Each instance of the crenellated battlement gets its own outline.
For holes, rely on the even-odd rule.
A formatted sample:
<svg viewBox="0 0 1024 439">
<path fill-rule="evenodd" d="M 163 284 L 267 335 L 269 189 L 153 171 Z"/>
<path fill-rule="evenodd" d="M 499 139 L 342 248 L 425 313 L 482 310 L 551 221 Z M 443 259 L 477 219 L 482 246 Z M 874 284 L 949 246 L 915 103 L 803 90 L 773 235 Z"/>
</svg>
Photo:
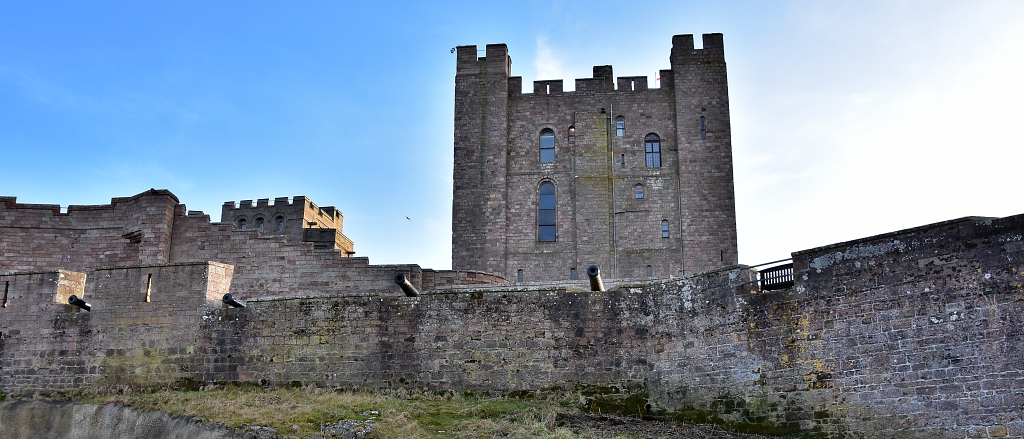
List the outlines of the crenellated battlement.
<svg viewBox="0 0 1024 439">
<path fill-rule="evenodd" d="M 508 49 L 506 44 L 489 44 L 485 46 L 485 57 L 478 57 L 478 50 L 476 45 L 460 46 L 456 47 L 457 55 L 457 75 L 498 74 L 503 74 L 507 78 L 511 71 L 511 59 L 508 55 Z"/>
<path fill-rule="evenodd" d="M 256 229 L 265 235 L 276 235 L 285 236 L 290 243 L 313 242 L 317 248 L 332 248 L 340 250 L 347 255 L 354 254 L 353 243 L 342 232 L 344 218 L 341 212 L 333 206 L 320 207 L 304 196 L 299 195 L 291 198 L 285 197 L 275 197 L 272 204 L 268 198 L 254 200 L 228 201 L 223 204 L 221 222 L 234 224 L 236 230 L 249 230 Z"/>
<path fill-rule="evenodd" d="M 564 80 L 560 79 L 537 80 L 533 82 L 533 92 L 529 93 L 522 93 L 522 77 L 516 76 L 508 78 L 508 91 L 510 96 L 527 95 L 570 95 L 580 93 L 643 92 L 643 91 L 674 88 L 674 71 L 689 63 L 699 63 L 720 62 L 724 64 L 724 48 L 723 35 L 720 33 L 702 34 L 703 49 L 695 49 L 693 34 L 674 35 L 670 59 L 673 68 L 660 70 L 656 80 L 660 87 L 650 87 L 647 76 L 626 76 L 614 78 L 612 65 L 594 66 L 592 78 L 575 78 L 575 91 L 564 91 Z M 476 58 L 477 46 L 459 46 L 458 75 L 472 75 L 484 73 L 494 73 L 485 57 Z M 505 51 L 495 50 L 495 56 L 507 56 L 507 48 L 503 45 L 488 45 L 488 49 L 492 46 L 500 46 Z M 511 63 L 509 59 L 509 73 Z"/>
<path fill-rule="evenodd" d="M 52 212 L 53 216 L 67 216 L 75 212 L 115 210 L 119 204 L 123 204 L 131 202 L 147 196 L 167 196 L 177 204 L 178 200 L 174 194 L 167 190 L 161 190 L 152 189 L 129 197 L 114 197 L 109 204 L 95 205 L 68 205 L 66 209 L 62 209 L 61 205 L 47 204 L 17 203 L 17 196 L 0 196 L 0 203 L 6 210 L 14 210 L 16 209 L 24 211 L 35 210 Z"/>
<path fill-rule="evenodd" d="M 695 49 L 693 34 L 677 35 L 673 37 L 673 45 L 670 57 L 673 67 L 687 63 L 699 62 L 712 62 L 716 61 L 724 63 L 724 43 L 723 34 L 720 33 L 702 34 L 703 49 Z"/>
<path fill-rule="evenodd" d="M 533 95 L 554 95 L 580 93 L 640 92 L 649 90 L 648 76 L 626 76 L 615 78 L 613 74 L 613 68 L 610 64 L 601 66 L 593 66 L 593 78 L 581 78 L 575 79 L 575 91 L 564 91 L 564 80 L 560 79 L 552 80 L 538 80 L 533 82 Z M 509 82 L 509 95 L 522 95 L 522 77 L 510 77 Z M 663 89 L 671 89 L 671 70 L 661 70 L 659 77 Z"/>
<path fill-rule="evenodd" d="M 279 197 L 275 198 L 273 204 L 269 203 L 269 198 L 259 199 L 256 200 L 256 206 L 253 205 L 253 200 L 242 200 L 238 202 L 232 201 L 227 201 L 223 204 L 225 208 L 236 209 L 242 209 L 256 207 L 268 207 L 272 206 L 277 207 L 283 207 L 296 205 L 303 206 L 308 202 L 305 196 L 298 195 L 292 198 L 288 197 Z"/>
</svg>

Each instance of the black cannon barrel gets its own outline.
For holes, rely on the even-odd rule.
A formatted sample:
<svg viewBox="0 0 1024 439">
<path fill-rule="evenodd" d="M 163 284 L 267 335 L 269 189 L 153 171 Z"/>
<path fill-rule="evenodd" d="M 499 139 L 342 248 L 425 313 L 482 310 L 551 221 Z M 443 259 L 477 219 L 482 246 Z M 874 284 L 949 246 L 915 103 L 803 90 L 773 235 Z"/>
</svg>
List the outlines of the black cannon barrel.
<svg viewBox="0 0 1024 439">
<path fill-rule="evenodd" d="M 91 304 L 75 295 L 71 295 L 68 299 L 68 304 L 78 307 L 87 311 L 91 311 Z"/>
<path fill-rule="evenodd" d="M 246 307 L 246 303 L 236 298 L 234 298 L 232 294 L 228 293 L 222 297 L 222 302 L 233 307 L 238 308 L 242 308 Z"/>
<path fill-rule="evenodd" d="M 404 274 L 400 273 L 396 274 L 394 279 L 396 284 L 398 284 L 403 291 L 407 297 L 416 297 L 419 295 L 419 291 L 410 283 L 407 277 Z"/>
<path fill-rule="evenodd" d="M 587 268 L 587 274 L 589 278 L 590 282 L 591 291 L 604 291 L 604 287 L 600 275 L 599 267 L 595 265 L 592 265 Z"/>
</svg>

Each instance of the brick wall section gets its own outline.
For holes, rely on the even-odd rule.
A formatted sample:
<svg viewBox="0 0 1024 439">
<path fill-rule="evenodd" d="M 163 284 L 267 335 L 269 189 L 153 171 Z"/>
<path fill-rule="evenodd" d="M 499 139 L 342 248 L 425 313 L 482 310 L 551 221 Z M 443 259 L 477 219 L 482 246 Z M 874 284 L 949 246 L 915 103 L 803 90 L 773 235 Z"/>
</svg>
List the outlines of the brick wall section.
<svg viewBox="0 0 1024 439">
<path fill-rule="evenodd" d="M 456 79 L 455 148 L 453 218 L 453 268 L 491 271 L 513 280 L 522 269 L 525 282 L 569 280 L 571 268 L 580 272 L 590 265 L 599 265 L 607 279 L 646 277 L 646 267 L 651 265 L 652 277 L 665 278 L 736 264 L 737 260 L 727 82 L 721 33 L 705 35 L 705 49 L 693 50 L 693 35 L 675 36 L 670 69 L 661 71 L 662 88 L 649 88 L 644 77 L 619 77 L 616 85 L 611 66 L 595 66 L 593 78 L 577 79 L 575 92 L 565 92 L 562 80 L 534 81 L 532 93 L 522 93 L 522 77 L 509 77 L 508 69 L 491 70 L 492 56 L 477 58 L 476 46 L 460 46 Z M 556 242 L 538 242 L 538 188 L 545 181 L 556 186 Z M 661 167 L 646 167 L 645 137 L 651 133 L 660 137 Z M 544 129 L 555 133 L 555 162 L 540 162 L 539 141 Z M 709 128 L 707 140 L 699 140 L 699 118 L 705 115 Z M 625 120 L 624 136 L 617 136 L 614 123 L 620 115 Z M 642 184 L 645 197 L 636 200 L 633 188 Z M 662 238 L 662 220 L 669 223 L 669 238 Z M 507 52 L 501 44 L 500 59 L 507 59 Z M 507 84 L 507 94 L 497 91 L 501 84 Z"/>
<path fill-rule="evenodd" d="M 794 289 L 707 301 L 691 301 L 693 310 L 673 344 L 657 359 L 660 387 L 651 396 L 667 406 L 712 409 L 722 420 L 739 423 L 773 423 L 781 432 L 810 431 L 822 436 L 913 437 L 921 435 L 940 437 L 1024 437 L 1020 413 L 1024 398 L 1024 344 L 1019 323 L 1024 311 L 1024 268 L 1020 262 L 1024 256 L 1024 215 L 995 220 L 972 218 L 933 225 L 793 254 L 797 279 Z"/>
<path fill-rule="evenodd" d="M 155 265 L 96 269 L 83 290 L 85 274 L 61 271 L 26 274 L 0 275 L 0 286 L 8 286 L 9 305 L 0 310 L 0 329 L 2 340 L 0 385 L 5 393 L 30 394 L 40 391 L 53 392 L 75 392 L 97 387 L 112 391 L 123 385 L 151 387 L 177 383 L 181 378 L 191 378 L 196 367 L 197 332 L 204 311 L 219 304 L 231 281 L 231 266 L 215 263 Z M 55 303 L 54 294 L 58 285 L 74 290 L 68 292 L 84 298 L 92 304 L 92 312 L 63 303 Z"/>
<path fill-rule="evenodd" d="M 61 213 L 58 205 L 17 204 L 15 197 L 0 197 L 0 259 L 0 272 L 61 269 L 83 271 L 99 266 L 168 263 L 172 224 L 178 199 L 166 190 L 151 190 L 131 197 L 113 198 L 110 205 L 90 206 L 69 206 L 66 213 Z"/>
<path fill-rule="evenodd" d="M 234 223 L 211 223 L 209 216 L 199 212 L 188 212 L 173 194 L 164 190 L 153 190 L 131 197 L 115 198 L 109 206 L 70 206 L 67 213 L 60 213 L 60 206 L 17 204 L 14 197 L 2 197 L 0 203 L 0 272 L 68 269 L 92 275 L 96 267 L 205 261 L 216 261 L 233 265 L 236 271 L 230 291 L 242 298 L 296 295 L 368 293 L 402 295 L 394 280 L 396 273 L 405 273 L 416 288 L 427 289 L 463 281 L 469 284 L 494 284 L 507 282 L 502 277 L 478 272 L 431 271 L 427 284 L 421 284 L 422 270 L 418 265 L 370 265 L 368 258 L 350 258 L 343 246 L 333 246 L 335 231 L 340 231 L 341 214 L 332 207 L 322 209 L 303 197 L 288 205 L 281 199 L 272 206 L 262 199 L 253 208 L 230 210 L 226 205 L 224 215 L 254 215 L 250 210 L 275 213 L 274 207 L 281 203 L 282 210 L 297 217 L 287 223 L 301 225 L 305 214 L 310 223 L 317 217 L 323 217 L 323 226 L 340 227 L 336 229 L 313 228 L 304 230 L 328 230 L 327 249 L 317 248 L 317 244 L 301 242 L 302 228 L 294 235 L 235 229 Z"/>
<path fill-rule="evenodd" d="M 312 243 L 289 244 L 284 236 L 263 236 L 256 230 L 236 230 L 232 224 L 210 223 L 208 217 L 198 216 L 177 217 L 173 236 L 172 259 L 176 261 L 191 261 L 202 260 L 223 261 L 234 266 L 234 277 L 230 292 L 244 299 L 259 297 L 303 296 L 322 294 L 358 294 L 362 293 L 404 295 L 394 281 L 395 274 L 404 273 L 413 285 L 422 290 L 451 284 L 461 278 L 470 283 L 505 283 L 504 279 L 497 276 L 479 273 L 470 278 L 468 272 L 429 271 L 430 279 L 424 284 L 424 270 L 417 265 L 371 265 L 366 257 L 347 257 L 342 251 L 334 249 L 315 249 Z"/>
</svg>

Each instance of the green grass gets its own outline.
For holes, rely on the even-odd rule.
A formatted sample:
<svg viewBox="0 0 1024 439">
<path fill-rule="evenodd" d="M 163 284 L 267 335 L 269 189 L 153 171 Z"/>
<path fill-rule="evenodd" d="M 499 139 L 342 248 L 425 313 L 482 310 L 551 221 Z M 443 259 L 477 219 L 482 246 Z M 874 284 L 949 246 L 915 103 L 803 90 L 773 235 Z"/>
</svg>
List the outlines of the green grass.
<svg viewBox="0 0 1024 439">
<path fill-rule="evenodd" d="M 555 420 L 556 413 L 578 413 L 579 409 L 566 400 L 526 400 L 469 396 L 449 392 L 442 394 L 411 392 L 405 390 L 366 392 L 338 391 L 314 388 L 276 388 L 242 387 L 229 385 L 211 390 L 189 391 L 164 391 L 108 396 L 86 396 L 81 402 L 92 403 L 120 402 L 141 410 L 160 410 L 179 415 L 199 417 L 235 428 L 257 425 L 274 427 L 281 436 L 303 438 L 319 435 L 322 424 L 332 424 L 342 419 L 361 420 L 374 419 L 374 438 L 480 438 L 505 437 L 576 439 L 597 437 L 589 433 L 576 433 L 567 428 L 557 426 Z M 630 439 L 631 435 L 617 435 L 618 439 Z"/>
</svg>

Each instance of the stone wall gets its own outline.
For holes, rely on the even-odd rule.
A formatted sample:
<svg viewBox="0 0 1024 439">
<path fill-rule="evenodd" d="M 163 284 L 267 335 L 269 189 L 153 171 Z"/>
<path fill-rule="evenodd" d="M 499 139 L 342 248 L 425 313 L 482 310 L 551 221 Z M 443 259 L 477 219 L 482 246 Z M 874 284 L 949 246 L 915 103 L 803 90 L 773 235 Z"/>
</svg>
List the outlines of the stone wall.
<svg viewBox="0 0 1024 439">
<path fill-rule="evenodd" d="M 95 387 L 114 389 L 122 385 L 153 387 L 177 383 L 180 379 L 192 379 L 199 325 L 206 310 L 219 306 L 221 297 L 227 292 L 231 279 L 231 266 L 206 261 L 199 263 L 107 268 L 96 269 L 86 282 L 67 282 L 67 278 L 85 280 L 85 274 L 59 271 L 0 275 L 0 284 L 7 292 L 7 304 L 0 310 L 0 331 L 3 343 L 0 355 L 0 386 L 5 393 L 28 394 L 35 392 L 76 392 Z M 54 292 L 62 287 L 92 304 L 92 312 L 80 309 L 55 298 Z"/>
<path fill-rule="evenodd" d="M 111 204 L 98 206 L 70 206 L 63 213 L 57 205 L 18 204 L 14 197 L 0 197 L 0 272 L 67 270 L 91 274 L 98 267 L 214 261 L 231 265 L 235 268 L 231 292 L 242 298 L 319 294 L 351 294 L 362 293 L 403 294 L 393 281 L 395 274 L 404 273 L 417 288 L 433 288 L 437 285 L 451 285 L 461 281 L 471 284 L 497 284 L 507 282 L 503 277 L 479 272 L 428 270 L 426 276 L 419 265 L 371 265 L 366 257 L 350 257 L 344 246 L 335 248 L 335 236 L 340 236 L 341 214 L 332 207 L 321 208 L 302 197 L 290 204 L 281 199 L 272 206 L 262 199 L 253 207 L 233 209 L 224 205 L 224 217 L 245 216 L 251 220 L 260 208 L 270 226 L 276 206 L 289 215 L 287 225 L 297 225 L 323 216 L 321 227 L 307 230 L 328 230 L 327 248 L 320 249 L 315 243 L 302 242 L 301 229 L 288 226 L 282 234 L 254 229 L 237 230 L 233 222 L 215 223 L 204 212 L 189 211 L 167 190 L 151 190 L 131 197 L 113 199 Z"/>
<path fill-rule="evenodd" d="M 100 266 L 167 263 L 170 259 L 168 255 L 171 238 L 171 225 L 178 199 L 168 191 L 151 190 L 131 197 L 113 198 L 110 205 L 88 206 L 69 206 L 64 213 L 58 205 L 19 204 L 14 197 L 0 197 L 0 259 L 0 272 L 62 269 L 80 271 Z"/>
<path fill-rule="evenodd" d="M 68 439 L 91 438 L 122 439 L 240 439 L 244 437 L 221 425 L 209 425 L 196 418 L 173 416 L 161 411 L 142 411 L 130 408 L 118 403 L 99 405 L 35 400 L 37 401 L 10 401 L 0 402 L 0 428 L 5 439 Z"/>
<path fill-rule="evenodd" d="M 10 282 L 8 304 L 0 313 L 2 340 L 0 391 L 15 394 L 109 390 L 124 387 L 191 386 L 201 382 L 241 381 L 273 385 L 301 383 L 347 387 L 414 387 L 522 395 L 559 390 L 579 393 L 591 409 L 659 413 L 686 419 L 715 422 L 752 431 L 825 437 L 1024 437 L 1024 342 L 1020 322 L 1024 315 L 1024 219 L 1024 215 L 999 219 L 967 218 L 795 253 L 795 286 L 777 291 L 759 291 L 754 271 L 741 265 L 681 278 L 637 283 L 607 282 L 608 292 L 587 292 L 585 281 L 497 286 L 446 286 L 413 298 L 373 293 L 292 295 L 250 299 L 246 308 L 227 308 L 213 300 L 226 290 L 231 267 L 213 263 L 103 268 L 90 272 L 83 288 L 92 313 L 56 303 L 60 273 L 9 274 L 0 278 L 0 286 Z M 437 286 L 443 276 L 421 269 L 421 284 L 431 277 Z M 65 289 L 80 288 L 74 274 L 65 272 Z"/>
</svg>

